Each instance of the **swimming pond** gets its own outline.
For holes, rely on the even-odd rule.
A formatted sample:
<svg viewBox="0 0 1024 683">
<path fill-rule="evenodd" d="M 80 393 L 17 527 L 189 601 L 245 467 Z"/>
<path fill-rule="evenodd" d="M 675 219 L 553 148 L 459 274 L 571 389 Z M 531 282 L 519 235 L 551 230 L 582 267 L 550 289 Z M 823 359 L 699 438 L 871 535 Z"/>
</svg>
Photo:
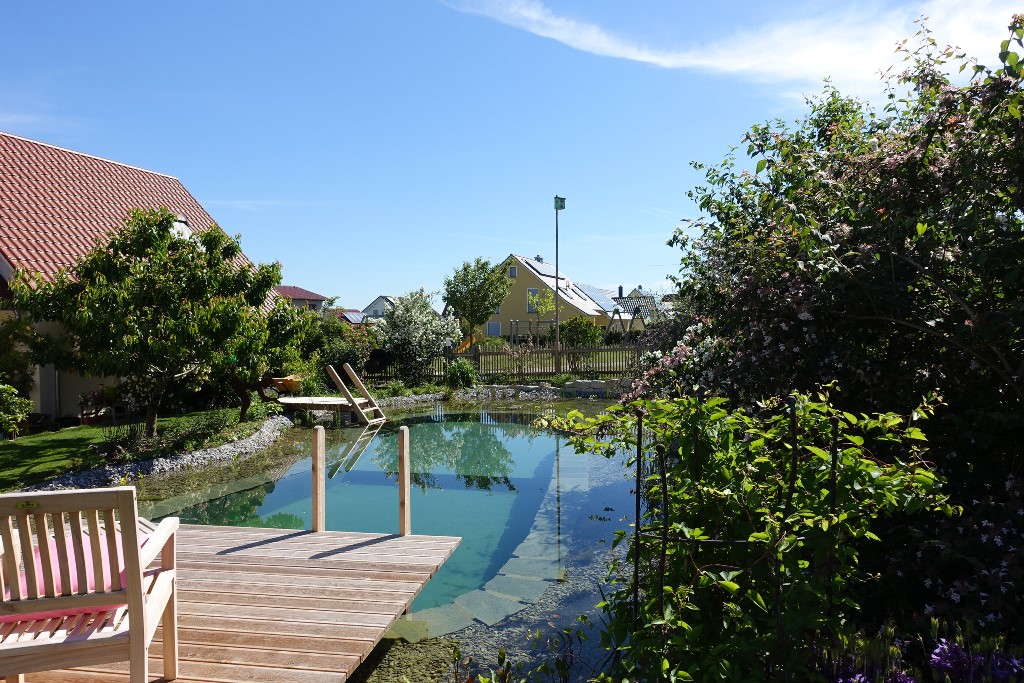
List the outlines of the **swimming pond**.
<svg viewBox="0 0 1024 683">
<path fill-rule="evenodd" d="M 533 414 L 487 411 L 448 414 L 440 407 L 430 415 L 411 417 L 372 433 L 353 428 L 327 431 L 326 521 L 328 530 L 398 533 L 397 484 L 397 428 L 403 424 L 410 428 L 413 533 L 462 536 L 461 545 L 413 603 L 411 616 L 433 635 L 450 632 L 477 620 L 490 625 L 537 599 L 552 582 L 561 579 L 566 567 L 565 550 L 572 539 L 576 562 L 587 561 L 578 551 L 610 539 L 631 504 L 630 487 L 624 476 L 608 476 L 609 470 L 621 474 L 621 466 L 590 455 L 579 455 L 558 435 L 532 429 Z M 274 471 L 226 486 L 231 491 L 176 510 L 174 505 L 163 506 L 162 514 L 175 514 L 187 523 L 307 529 L 311 526 L 309 433 L 309 438 L 294 441 L 295 455 Z"/>
</svg>

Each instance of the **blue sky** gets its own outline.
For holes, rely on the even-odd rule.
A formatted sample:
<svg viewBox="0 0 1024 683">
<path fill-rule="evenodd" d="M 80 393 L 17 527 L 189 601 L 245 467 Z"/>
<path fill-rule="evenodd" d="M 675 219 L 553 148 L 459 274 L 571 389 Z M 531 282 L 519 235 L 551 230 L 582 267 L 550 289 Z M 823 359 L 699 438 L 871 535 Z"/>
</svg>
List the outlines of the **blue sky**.
<svg viewBox="0 0 1024 683">
<path fill-rule="evenodd" d="M 939 44 L 954 43 L 991 64 L 1012 13 L 1024 7 L 1005 0 L 970 0 L 699 3 L 676 0 L 309 0 L 297 3 L 251 1 L 93 2 L 5 2 L 0 67 L 0 130 L 178 177 L 255 262 L 281 261 L 285 282 L 335 297 L 344 307 L 363 308 L 378 294 L 401 294 L 419 287 L 440 291 L 444 276 L 477 255 L 497 262 L 512 252 L 555 260 L 553 195 L 568 198 L 559 220 L 561 270 L 575 280 L 610 289 L 620 285 L 665 289 L 668 274 L 677 272 L 678 254 L 664 244 L 681 218 L 697 215 L 685 193 L 702 180 L 689 161 L 719 162 L 753 123 L 801 116 L 804 96 L 819 92 L 826 75 L 844 92 L 881 102 L 878 73 L 896 62 L 895 43 L 915 32 L 914 20 L 925 14 Z"/>
</svg>

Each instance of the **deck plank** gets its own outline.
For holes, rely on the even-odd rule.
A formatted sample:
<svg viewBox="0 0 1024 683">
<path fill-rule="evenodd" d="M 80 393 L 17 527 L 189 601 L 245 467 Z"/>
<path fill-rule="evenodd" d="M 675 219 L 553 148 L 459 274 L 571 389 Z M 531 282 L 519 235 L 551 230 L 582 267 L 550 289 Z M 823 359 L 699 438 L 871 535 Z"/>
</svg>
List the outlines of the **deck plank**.
<svg viewBox="0 0 1024 683">
<path fill-rule="evenodd" d="M 398 536 L 349 532 L 308 532 L 267 529 L 182 525 L 178 535 L 180 683 L 315 683 L 344 681 L 367 656 L 461 541 L 457 537 Z M 25 675 L 28 683 L 128 683 L 126 663 Z M 151 682 L 163 681 L 159 630 L 151 652 Z"/>
</svg>

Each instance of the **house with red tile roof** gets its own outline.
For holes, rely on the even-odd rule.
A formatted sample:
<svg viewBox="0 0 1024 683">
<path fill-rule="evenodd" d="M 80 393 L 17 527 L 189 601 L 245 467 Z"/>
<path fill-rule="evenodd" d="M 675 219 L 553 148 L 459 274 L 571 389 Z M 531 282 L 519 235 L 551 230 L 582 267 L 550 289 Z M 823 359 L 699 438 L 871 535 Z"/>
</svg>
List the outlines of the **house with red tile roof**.
<svg viewBox="0 0 1024 683">
<path fill-rule="evenodd" d="M 180 217 L 176 227 L 180 231 L 202 232 L 214 225 L 213 219 L 177 178 L 90 155 L 0 132 L 0 316 L 16 315 L 5 302 L 10 296 L 8 283 L 17 271 L 51 280 L 60 269 L 69 267 L 122 225 L 133 209 L 166 208 Z M 55 417 L 77 415 L 80 392 L 95 389 L 99 380 L 57 371 L 51 366 L 37 368 L 32 398 L 36 411 Z"/>
<path fill-rule="evenodd" d="M 294 307 L 301 308 L 309 308 L 316 311 L 323 310 L 327 297 L 305 289 L 296 286 L 284 285 L 279 285 L 274 288 L 278 295 L 284 299 L 288 300 Z"/>
</svg>

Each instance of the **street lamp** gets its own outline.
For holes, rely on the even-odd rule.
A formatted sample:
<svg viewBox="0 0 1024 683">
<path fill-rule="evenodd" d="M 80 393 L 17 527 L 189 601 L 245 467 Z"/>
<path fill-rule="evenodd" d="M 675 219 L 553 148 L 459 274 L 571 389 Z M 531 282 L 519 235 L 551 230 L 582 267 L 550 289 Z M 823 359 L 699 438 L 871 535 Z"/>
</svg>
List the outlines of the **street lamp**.
<svg viewBox="0 0 1024 683">
<path fill-rule="evenodd" d="M 556 283 L 555 306 L 556 326 L 555 333 L 555 369 L 556 373 L 561 373 L 560 320 L 560 281 L 559 258 L 559 229 L 558 225 L 559 211 L 565 209 L 565 198 L 556 195 L 554 198 L 555 222 L 556 254 L 556 268 L 555 279 Z"/>
</svg>

